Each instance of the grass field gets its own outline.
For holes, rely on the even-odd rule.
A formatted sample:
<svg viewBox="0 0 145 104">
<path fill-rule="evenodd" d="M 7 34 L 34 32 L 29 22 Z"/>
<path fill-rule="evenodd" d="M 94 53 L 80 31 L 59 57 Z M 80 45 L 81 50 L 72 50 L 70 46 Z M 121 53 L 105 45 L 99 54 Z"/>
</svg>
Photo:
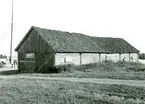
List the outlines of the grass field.
<svg viewBox="0 0 145 104">
<path fill-rule="evenodd" d="M 85 66 L 73 66 L 73 65 L 69 67 L 68 66 L 64 66 L 66 67 L 65 71 L 61 71 L 61 73 L 41 74 L 43 73 L 39 74 L 35 73 L 36 74 L 30 74 L 30 76 L 44 76 L 48 77 L 46 76 L 53 77 L 69 77 L 86 78 L 107 78 L 116 79 L 133 80 L 145 80 L 145 66 L 144 64 L 136 63 L 132 63 L 124 62 L 112 63 L 112 62 L 107 64 L 105 63 L 98 63 L 92 64 Z M 61 69 L 64 70 L 64 69 L 65 68 Z M 67 71 L 68 70 L 70 71 Z"/>
<path fill-rule="evenodd" d="M 71 72 L 73 73 L 64 73 L 56 74 L 52 74 L 49 76 L 53 76 L 68 77 L 73 77 L 90 78 L 107 78 L 118 79 L 135 80 L 145 80 L 145 66 L 144 64 L 136 63 L 121 62 L 115 63 L 109 62 L 111 63 L 105 64 L 107 63 L 96 63 L 96 65 L 91 65 L 90 68 L 88 68 L 84 70 L 76 70 Z"/>
<path fill-rule="evenodd" d="M 145 87 L 141 87 L 125 85 L 105 84 L 100 84 L 88 82 L 79 82 L 63 81 L 59 80 L 59 81 L 47 79 L 39 79 L 38 77 L 72 77 L 93 78 L 104 78 L 121 79 L 144 80 L 145 78 L 145 65 L 141 64 L 133 63 L 112 63 L 106 64 L 102 63 L 99 63 L 88 66 L 82 66 L 77 69 L 77 71 L 73 65 L 73 71 L 69 72 L 67 71 L 59 73 L 47 74 L 34 73 L 32 74 L 23 74 L 17 73 L 17 70 L 5 71 L 0 72 L 0 74 L 5 75 L 5 79 L 3 76 L 0 77 L 0 104 L 145 104 Z M 32 77 L 36 76 L 34 77 L 36 78 L 27 78 L 27 76 Z M 11 76 L 15 78 L 8 78 L 10 74 Z M 21 77 L 17 77 L 19 76 L 23 76 L 23 78 Z"/>
<path fill-rule="evenodd" d="M 122 62 L 112 63 L 112 62 L 107 64 L 105 63 L 98 63 L 81 66 L 76 66 L 72 65 L 68 67 L 65 66 L 65 70 L 67 71 L 64 71 L 64 68 L 61 67 L 63 71 L 60 72 L 62 73 L 48 73 L 50 74 L 37 73 L 29 74 L 17 73 L 17 70 L 10 70 L 2 71 L 1 70 L 0 75 L 14 75 L 16 74 L 22 76 L 20 75 L 33 76 L 38 77 L 36 76 L 54 77 L 68 77 L 85 78 L 107 78 L 116 79 L 133 80 L 145 80 L 145 64 L 135 63 Z"/>
<path fill-rule="evenodd" d="M 0 104 L 145 104 L 145 89 L 144 87 L 140 87 L 121 85 L 109 85 L 105 84 L 85 83 L 61 81 L 57 81 L 42 79 L 32 79 L 18 78 L 20 79 L 14 78 L 16 79 L 0 79 Z"/>
</svg>

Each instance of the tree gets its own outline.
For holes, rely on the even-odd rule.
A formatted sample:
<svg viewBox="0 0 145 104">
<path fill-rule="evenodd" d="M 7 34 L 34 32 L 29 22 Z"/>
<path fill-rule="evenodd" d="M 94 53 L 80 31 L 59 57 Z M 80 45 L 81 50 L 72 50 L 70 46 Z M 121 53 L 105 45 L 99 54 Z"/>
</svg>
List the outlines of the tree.
<svg viewBox="0 0 145 104">
<path fill-rule="evenodd" d="M 140 53 L 139 55 L 139 59 L 145 59 L 145 53 Z"/>
</svg>

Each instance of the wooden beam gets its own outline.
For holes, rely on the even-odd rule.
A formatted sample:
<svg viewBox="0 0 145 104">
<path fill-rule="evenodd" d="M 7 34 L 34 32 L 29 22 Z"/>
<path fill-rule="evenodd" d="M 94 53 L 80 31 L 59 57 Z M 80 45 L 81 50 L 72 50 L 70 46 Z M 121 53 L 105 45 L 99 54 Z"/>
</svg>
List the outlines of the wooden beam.
<svg viewBox="0 0 145 104">
<path fill-rule="evenodd" d="M 80 66 L 82 63 L 82 53 L 80 53 Z"/>
</svg>

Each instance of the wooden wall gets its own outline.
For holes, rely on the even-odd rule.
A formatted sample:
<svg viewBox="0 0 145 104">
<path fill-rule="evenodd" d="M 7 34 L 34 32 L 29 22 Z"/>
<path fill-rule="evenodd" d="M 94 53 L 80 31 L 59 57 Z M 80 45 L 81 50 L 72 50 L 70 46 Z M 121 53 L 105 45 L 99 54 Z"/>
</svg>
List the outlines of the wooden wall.
<svg viewBox="0 0 145 104">
<path fill-rule="evenodd" d="M 26 38 L 21 45 L 18 50 L 18 70 L 24 72 L 33 72 L 38 70 L 45 61 L 46 59 L 47 61 L 40 70 L 41 70 L 47 67 L 48 70 L 48 67 L 52 67 L 53 65 L 53 55 L 51 54 L 54 54 L 52 48 L 43 40 L 41 36 L 39 36 L 35 30 L 32 30 Z M 29 54 L 34 54 L 34 58 L 27 58 L 26 55 Z M 47 59 L 50 55 L 51 57 L 48 61 Z"/>
<path fill-rule="evenodd" d="M 36 72 L 51 72 L 51 70 L 54 65 L 54 54 L 50 53 L 45 53 L 47 54 L 43 53 L 37 53 L 35 56 L 35 64 L 36 64 L 35 68 Z"/>
<path fill-rule="evenodd" d="M 20 53 L 19 51 L 18 56 L 18 71 L 21 72 L 33 72 L 35 69 L 35 58 L 26 58 L 26 54 L 24 53 Z"/>
<path fill-rule="evenodd" d="M 38 35 L 36 31 L 32 29 L 32 30 L 29 34 L 27 38 L 25 39 L 21 45 L 18 50 L 18 52 L 27 53 L 42 53 L 53 52 L 52 48 L 43 40 L 45 39 L 42 39 L 42 37 Z"/>
</svg>

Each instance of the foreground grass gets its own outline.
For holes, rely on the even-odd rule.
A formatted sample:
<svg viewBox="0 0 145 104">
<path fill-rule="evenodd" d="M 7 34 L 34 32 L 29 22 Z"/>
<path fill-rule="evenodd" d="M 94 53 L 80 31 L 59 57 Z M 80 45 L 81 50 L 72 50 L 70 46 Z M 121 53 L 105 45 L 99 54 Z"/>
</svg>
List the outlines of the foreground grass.
<svg viewBox="0 0 145 104">
<path fill-rule="evenodd" d="M 45 74 L 36 74 L 38 73 L 32 74 L 26 74 L 26 76 L 30 75 L 31 76 L 43 76 L 48 77 L 46 76 L 53 77 L 68 77 L 85 78 L 107 78 L 116 79 L 133 80 L 145 80 L 145 66 L 144 64 L 136 63 L 121 62 L 115 63 L 112 62 L 107 64 L 105 63 L 98 63 L 92 64 L 85 66 L 78 66 L 80 67 L 72 66 L 68 67 L 68 65 L 65 69 L 67 70 L 66 71 L 65 71 L 61 71 L 61 73 Z M 72 71 L 67 71 L 68 70 L 70 70 Z M 23 75 L 25 75 L 24 73 Z M 63 69 L 64 70 L 64 67 Z"/>
<path fill-rule="evenodd" d="M 120 62 L 115 63 L 111 62 L 106 64 L 107 63 L 101 62 L 103 63 L 98 63 L 92 64 L 81 66 L 77 67 L 79 66 L 70 65 L 72 66 L 65 66 L 65 68 L 62 65 L 60 68 L 61 72 L 59 73 L 49 73 L 45 74 L 39 73 L 27 74 L 21 73 L 21 74 L 16 71 L 18 70 L 2 71 L 1 70 L 0 75 L 12 75 L 16 74 L 22 76 L 20 75 L 27 76 L 33 76 L 38 77 L 36 76 L 42 77 L 40 76 L 47 77 L 68 77 L 85 78 L 107 78 L 116 79 L 133 80 L 145 80 L 145 65 L 143 64 L 138 63 Z M 65 69 L 65 71 L 63 70 Z"/>
<path fill-rule="evenodd" d="M 86 83 L 79 83 L 63 81 L 55 81 L 43 79 L 29 79 L 22 78 L 18 79 L 0 79 L 0 93 L 1 91 L 0 98 L 0 103 L 3 104 L 145 104 L 145 89 L 144 87 L 140 87 L 121 85 L 108 85 L 104 84 Z"/>
</svg>

